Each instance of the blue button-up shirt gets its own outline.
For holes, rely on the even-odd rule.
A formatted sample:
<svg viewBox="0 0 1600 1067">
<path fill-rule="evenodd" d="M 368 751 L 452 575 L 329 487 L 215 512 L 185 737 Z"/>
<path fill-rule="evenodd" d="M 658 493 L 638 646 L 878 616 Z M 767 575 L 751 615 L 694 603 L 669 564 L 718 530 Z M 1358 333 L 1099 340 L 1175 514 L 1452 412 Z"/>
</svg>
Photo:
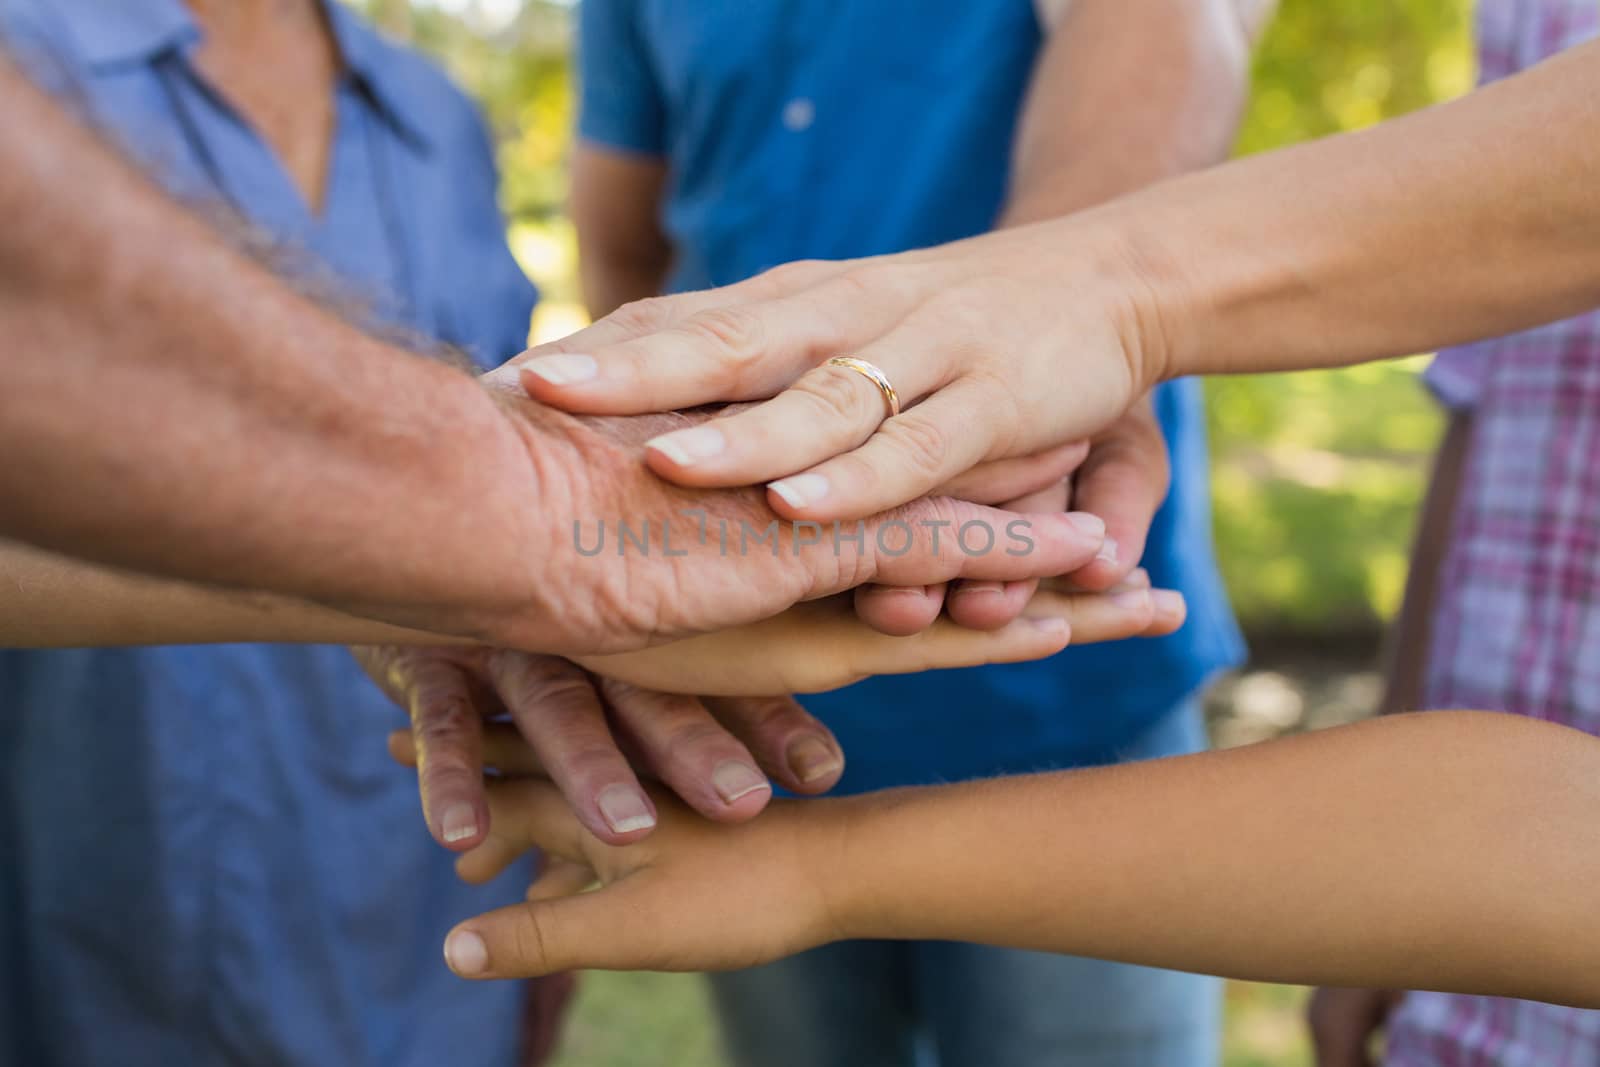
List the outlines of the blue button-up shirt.
<svg viewBox="0 0 1600 1067">
<path fill-rule="evenodd" d="M 456 920 L 520 898 L 526 870 L 479 890 L 461 884 L 420 820 L 414 776 L 388 761 L 382 738 L 405 721 L 340 648 L 236 646 L 0 653 L 0 1063 L 8 1067 L 208 1067 L 220 1065 L 380 1067 L 509 1066 L 517 1060 L 523 988 L 460 982 L 442 966 L 441 939 Z M 179 196 L 227 206 L 282 242 L 314 282 L 336 281 L 354 313 L 459 345 L 488 367 L 523 348 L 535 294 L 506 249 L 489 139 L 471 104 L 428 63 L 379 39 L 339 4 L 328 10 L 348 71 L 337 88 L 337 122 L 323 212 L 313 215 L 266 144 L 209 89 L 191 63 L 199 33 L 179 0 L 0 0 L 9 43 L 31 70 L 120 142 Z"/>
<path fill-rule="evenodd" d="M 676 252 L 670 286 L 678 290 L 731 283 L 778 263 L 805 258 L 847 258 L 921 247 L 978 234 L 992 227 L 1004 200 L 1016 122 L 1043 37 L 1032 0 L 583 0 L 581 20 L 581 136 L 597 144 L 667 160 L 671 172 L 661 220 Z M 1151 532 L 1145 563 L 1156 582 L 1187 594 L 1191 612 L 1186 628 L 1171 637 L 1073 649 L 1049 661 L 874 680 L 806 702 L 835 728 L 847 754 L 846 791 L 1107 760 L 1220 668 L 1239 662 L 1243 650 L 1212 557 L 1202 401 L 1197 383 L 1179 382 L 1158 389 L 1156 403 L 1172 454 L 1174 487 Z"/>
</svg>

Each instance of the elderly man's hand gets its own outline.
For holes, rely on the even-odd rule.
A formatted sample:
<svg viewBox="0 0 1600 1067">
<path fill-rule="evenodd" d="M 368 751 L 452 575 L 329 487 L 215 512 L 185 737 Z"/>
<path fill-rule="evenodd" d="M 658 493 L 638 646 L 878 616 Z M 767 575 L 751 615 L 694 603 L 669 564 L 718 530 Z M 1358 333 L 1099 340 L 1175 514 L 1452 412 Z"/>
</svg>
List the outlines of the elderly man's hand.
<svg viewBox="0 0 1600 1067">
<path fill-rule="evenodd" d="M 566 653 L 602 653 L 641 647 L 652 642 L 748 623 L 777 614 L 791 605 L 870 583 L 923 586 L 962 577 L 994 581 L 1024 580 L 1071 572 L 1093 561 L 1104 543 L 1104 524 L 1088 516 L 1053 513 L 1025 515 L 945 498 L 922 499 L 858 524 L 792 524 L 776 517 L 758 490 L 685 490 L 653 476 L 641 462 L 644 442 L 666 430 L 709 420 L 710 413 L 583 419 L 545 408 L 526 397 L 513 371 L 488 375 L 484 382 L 524 436 L 537 493 L 538 543 L 528 545 L 529 562 L 548 577 L 535 592 L 545 625 L 523 632 L 514 616 L 492 626 L 498 644 Z M 560 619 L 560 634 L 550 633 L 550 619 Z"/>
<path fill-rule="evenodd" d="M 666 783 L 695 811 L 718 821 L 742 821 L 761 811 L 771 793 L 766 774 L 795 793 L 823 792 L 835 785 L 844 762 L 831 733 L 786 694 L 839 687 L 867 676 L 1032 659 L 1058 652 L 1072 638 L 1082 643 L 1173 631 L 1183 620 L 1181 596 L 1170 612 L 1139 571 L 1134 588 L 1115 596 L 1041 590 L 1026 605 L 1028 617 L 983 633 L 942 620 L 912 637 L 895 638 L 876 633 L 854 616 L 847 596 L 809 603 L 759 623 L 628 653 L 582 658 L 581 666 L 559 657 L 464 647 L 357 648 L 355 654 L 378 684 L 410 715 L 425 817 L 437 841 L 458 850 L 480 842 L 486 826 L 483 774 L 485 734 L 514 728 L 589 831 L 613 844 L 648 834 L 656 815 L 633 770 Z"/>
<path fill-rule="evenodd" d="M 417 762 L 424 815 L 433 837 L 447 848 L 461 852 L 481 844 L 490 824 L 483 777 L 485 733 L 514 728 L 584 827 L 602 841 L 619 845 L 646 836 L 656 825 L 657 813 L 634 768 L 664 783 L 698 813 L 715 821 L 736 822 L 756 816 L 772 797 L 768 775 L 789 790 L 802 794 L 823 793 L 839 780 L 844 758 L 830 731 L 789 697 L 700 698 L 650 691 L 619 681 L 597 678 L 559 657 L 475 648 L 384 647 L 353 649 L 366 671 L 411 718 L 411 742 L 398 756 Z M 505 727 L 489 724 L 500 717 L 511 720 Z"/>
</svg>

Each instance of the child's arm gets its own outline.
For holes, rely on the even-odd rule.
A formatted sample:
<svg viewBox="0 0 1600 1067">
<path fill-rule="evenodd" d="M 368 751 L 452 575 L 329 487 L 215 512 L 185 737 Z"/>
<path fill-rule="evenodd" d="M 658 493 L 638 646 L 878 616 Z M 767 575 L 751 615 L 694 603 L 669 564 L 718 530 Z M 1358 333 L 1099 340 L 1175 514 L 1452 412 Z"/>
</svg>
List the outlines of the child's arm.
<svg viewBox="0 0 1600 1067">
<path fill-rule="evenodd" d="M 0 647 L 41 648 L 252 642 L 443 644 L 457 640 L 368 620 L 288 597 L 252 591 L 223 589 L 123 572 L 0 540 Z"/>
<path fill-rule="evenodd" d="M 1173 632 L 1183 621 L 1182 600 L 1174 594 L 1151 591 L 1141 573 L 1120 595 L 1038 593 L 1023 618 L 995 632 L 969 631 L 942 619 L 920 634 L 901 638 L 883 636 L 856 619 L 846 596 L 805 604 L 764 622 L 623 654 L 579 658 L 585 669 L 644 688 L 703 695 L 760 696 L 835 689 L 868 676 L 1034 659 L 1057 653 L 1070 639 L 1083 643 Z M 249 642 L 440 645 L 452 639 L 375 622 L 290 598 L 248 591 L 226 590 L 133 575 L 0 541 L 0 647 L 30 648 Z"/>
<path fill-rule="evenodd" d="M 782 803 L 752 823 L 729 828 L 667 813 L 655 835 L 641 844 L 611 849 L 584 835 L 548 786 L 534 780 L 499 784 L 491 839 L 458 862 L 465 877 L 484 878 L 530 844 L 589 867 L 607 886 L 595 893 L 537 901 L 472 919 L 452 933 L 446 952 L 458 973 L 499 978 L 583 967 L 692 970 L 746 967 L 842 937 L 953 939 L 1092 956 L 1262 980 L 1470 991 L 1600 1007 L 1600 817 L 1600 741 L 1569 729 L 1503 715 L 1441 712 L 1398 716 L 1239 749 L 1114 767 L 850 798 Z M 551 898 L 580 882 L 572 862 L 558 863 L 533 895 Z"/>
<path fill-rule="evenodd" d="M 979 633 L 942 617 L 910 637 L 885 635 L 858 620 L 847 596 L 801 604 L 763 622 L 621 654 L 573 658 L 590 671 L 649 689 L 712 696 L 770 695 L 824 692 L 873 676 L 1031 660 L 1059 652 L 1067 643 L 1088 644 L 1140 636 L 1161 636 L 1176 631 L 1186 618 L 1181 594 L 1150 589 L 1148 575 L 1139 570 L 1110 594 L 1068 593 L 1045 587 L 1033 595 L 1020 618 L 996 630 Z"/>
</svg>

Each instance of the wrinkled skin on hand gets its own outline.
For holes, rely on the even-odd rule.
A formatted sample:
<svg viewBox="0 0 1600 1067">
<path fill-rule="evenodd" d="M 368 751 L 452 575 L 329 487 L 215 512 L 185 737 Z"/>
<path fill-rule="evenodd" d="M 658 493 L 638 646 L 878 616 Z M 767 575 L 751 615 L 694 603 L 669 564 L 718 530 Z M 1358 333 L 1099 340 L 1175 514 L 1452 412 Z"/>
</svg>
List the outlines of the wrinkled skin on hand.
<svg viewBox="0 0 1600 1067">
<path fill-rule="evenodd" d="M 369 676 L 411 717 L 412 729 L 402 760 L 417 767 L 424 816 L 436 841 L 457 852 L 480 844 L 488 827 L 484 757 L 509 734 L 517 739 L 514 754 L 527 762 L 511 765 L 504 751 L 493 765 L 498 772 L 541 773 L 551 777 L 585 828 L 600 840 L 619 845 L 650 833 L 655 809 L 640 784 L 639 774 L 662 781 L 704 818 L 736 822 L 759 814 L 772 794 L 766 776 L 794 793 L 821 793 L 835 785 L 843 768 L 843 755 L 829 730 L 786 695 L 707 699 L 652 691 L 590 674 L 560 657 L 469 647 L 386 647 L 352 649 Z M 734 781 L 726 777 L 734 767 L 745 768 Z"/>
<path fill-rule="evenodd" d="M 712 418 L 712 411 L 629 417 L 577 417 L 554 411 L 526 398 L 513 374 L 484 379 L 524 442 L 537 492 L 535 542 L 528 547 L 529 566 L 542 576 L 533 592 L 544 624 L 537 635 L 518 643 L 516 618 L 495 621 L 497 642 L 559 653 L 612 652 L 763 619 L 801 602 L 869 583 L 918 585 L 962 577 L 1011 580 L 1063 573 L 1092 561 L 1103 539 L 1057 514 L 1024 516 L 945 498 L 922 499 L 865 522 L 862 542 L 833 537 L 828 527 L 797 527 L 777 518 L 758 489 L 686 490 L 658 478 L 642 464 L 643 443 L 662 432 Z M 955 530 L 974 520 L 986 524 L 996 542 L 992 550 L 971 556 L 956 544 Z M 1033 547 L 1025 553 L 1008 553 L 1007 525 L 1021 518 Z M 617 533 L 625 522 L 636 539 L 623 546 Z M 647 551 L 636 540 L 648 521 Z M 604 550 L 587 556 L 593 550 L 603 525 Z"/>
</svg>

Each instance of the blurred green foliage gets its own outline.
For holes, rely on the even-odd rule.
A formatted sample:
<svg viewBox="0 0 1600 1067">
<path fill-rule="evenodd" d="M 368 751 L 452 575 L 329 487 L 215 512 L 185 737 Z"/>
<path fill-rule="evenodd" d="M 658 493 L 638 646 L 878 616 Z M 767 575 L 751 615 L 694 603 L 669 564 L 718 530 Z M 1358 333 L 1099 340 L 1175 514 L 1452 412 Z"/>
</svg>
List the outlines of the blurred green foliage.
<svg viewBox="0 0 1600 1067">
<path fill-rule="evenodd" d="M 1241 151 L 1253 152 L 1365 126 L 1459 94 L 1470 87 L 1474 71 L 1470 38 L 1471 0 L 1280 0 L 1279 11 L 1257 51 L 1252 103 L 1241 138 Z"/>
<path fill-rule="evenodd" d="M 1214 458 L 1213 481 L 1218 552 L 1236 608 L 1253 637 L 1368 635 L 1399 606 L 1413 524 L 1441 420 L 1417 378 L 1426 361 L 1412 360 L 1313 374 L 1215 379 L 1207 383 Z M 1468 91 L 1474 74 L 1470 0 L 1286 0 L 1257 54 L 1253 98 L 1240 140 L 1240 151 L 1248 153 L 1359 128 Z"/>
<path fill-rule="evenodd" d="M 1220 379 L 1210 383 L 1218 551 L 1236 606 L 1253 635 L 1370 635 L 1398 604 L 1414 512 L 1440 422 L 1417 379 L 1421 361 L 1329 373 Z M 553 0 L 364 0 L 363 6 L 389 27 L 435 53 L 484 104 L 501 141 L 506 207 L 513 220 L 513 246 L 542 286 L 560 325 L 574 320 L 576 296 L 571 232 L 560 216 L 565 192 L 564 160 L 572 114 L 570 6 Z M 1240 151 L 1249 153 L 1367 125 L 1467 90 L 1472 79 L 1469 0 L 1285 0 L 1257 54 L 1253 100 L 1240 139 Z"/>
</svg>

